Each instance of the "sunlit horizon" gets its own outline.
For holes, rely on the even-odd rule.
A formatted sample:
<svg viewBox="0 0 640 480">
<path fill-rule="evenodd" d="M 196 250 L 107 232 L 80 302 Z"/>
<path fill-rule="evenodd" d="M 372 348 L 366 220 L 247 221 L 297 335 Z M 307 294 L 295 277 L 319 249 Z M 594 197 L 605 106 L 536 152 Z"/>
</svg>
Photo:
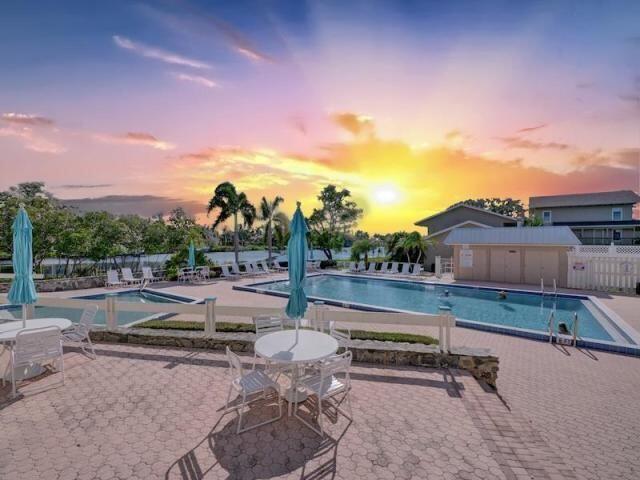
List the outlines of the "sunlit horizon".
<svg viewBox="0 0 640 480">
<path fill-rule="evenodd" d="M 380 1 L 344 5 L 326 2 L 237 2 L 212 6 L 205 2 L 162 1 L 150 3 L 111 2 L 104 4 L 61 2 L 44 6 L 18 2 L 2 6 L 0 56 L 3 74 L 0 78 L 0 190 L 25 181 L 42 181 L 60 199 L 95 199 L 85 205 L 100 205 L 116 194 L 127 210 L 147 215 L 180 206 L 203 223 L 212 223 L 204 211 L 216 185 L 230 180 L 257 205 L 261 197 L 284 196 L 282 210 L 290 215 L 300 200 L 307 215 L 318 205 L 316 197 L 327 183 L 348 189 L 365 213 L 357 228 L 371 232 L 415 230 L 414 222 L 464 199 L 483 197 L 513 197 L 527 203 L 529 196 L 628 189 L 640 191 L 640 37 L 640 5 L 636 2 L 535 2 L 501 3 L 451 2 L 446 4 Z"/>
</svg>

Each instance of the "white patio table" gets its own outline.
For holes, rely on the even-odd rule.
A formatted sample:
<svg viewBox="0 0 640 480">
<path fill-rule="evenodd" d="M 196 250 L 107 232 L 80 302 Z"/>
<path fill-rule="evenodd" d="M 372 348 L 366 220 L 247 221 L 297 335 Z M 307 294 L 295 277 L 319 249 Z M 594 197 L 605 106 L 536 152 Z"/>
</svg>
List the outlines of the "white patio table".
<svg viewBox="0 0 640 480">
<path fill-rule="evenodd" d="M 4 323 L 0 323 L 0 342 L 5 348 L 10 349 L 15 341 L 16 335 L 19 331 L 24 330 L 22 320 L 18 321 L 13 321 Z M 26 321 L 26 329 L 30 329 L 56 326 L 63 330 L 68 328 L 73 324 L 70 320 L 63 318 L 40 318 L 38 319 L 30 319 Z M 44 370 L 41 366 L 35 365 L 16 373 L 16 379 L 25 379 L 34 377 L 41 374 Z M 4 373 L 10 362 L 10 357 L 3 352 L 0 355 L 0 374 Z"/>
<path fill-rule="evenodd" d="M 268 334 L 261 337 L 256 341 L 254 347 L 257 355 L 274 363 L 290 365 L 292 370 L 291 387 L 287 390 L 285 397 L 289 403 L 289 414 L 291 414 L 291 405 L 295 400 L 304 401 L 307 397 L 306 392 L 298 391 L 299 366 L 320 361 L 329 357 L 337 352 L 339 346 L 337 340 L 326 334 L 314 330 L 296 329 L 292 330 L 285 330 Z"/>
</svg>

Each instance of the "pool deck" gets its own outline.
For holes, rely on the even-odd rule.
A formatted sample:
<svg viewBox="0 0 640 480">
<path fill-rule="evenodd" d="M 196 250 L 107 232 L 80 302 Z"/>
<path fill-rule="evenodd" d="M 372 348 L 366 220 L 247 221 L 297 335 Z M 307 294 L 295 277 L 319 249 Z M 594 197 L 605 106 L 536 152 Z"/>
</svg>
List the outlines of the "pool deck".
<svg viewBox="0 0 640 480">
<path fill-rule="evenodd" d="M 60 376 L 54 374 L 25 387 L 26 396 L 11 404 L 1 403 L 8 389 L 0 390 L 0 478 L 105 479 L 197 478 L 414 479 L 636 479 L 640 477 L 640 359 L 617 354 L 554 346 L 542 342 L 456 327 L 452 344 L 492 348 L 501 359 L 497 395 L 461 371 L 379 367 L 355 364 L 353 399 L 355 422 L 349 425 L 343 417 L 330 427 L 331 436 L 325 442 L 290 418 L 237 437 L 232 431 L 235 419 L 220 412 L 228 386 L 224 357 L 220 353 L 123 345 L 99 345 L 99 359 L 93 362 L 76 353 L 67 353 L 67 384 L 63 387 L 45 389 Z M 283 306 L 286 299 L 232 290 L 233 285 L 256 282 L 252 279 L 235 282 L 222 281 L 209 285 L 166 285 L 167 291 L 196 297 L 217 296 L 219 304 Z M 606 305 L 638 329 L 640 298 L 598 294 Z M 398 327 L 393 330 L 431 333 L 428 328 Z M 54 296 L 70 296 L 78 292 L 60 292 Z"/>
</svg>

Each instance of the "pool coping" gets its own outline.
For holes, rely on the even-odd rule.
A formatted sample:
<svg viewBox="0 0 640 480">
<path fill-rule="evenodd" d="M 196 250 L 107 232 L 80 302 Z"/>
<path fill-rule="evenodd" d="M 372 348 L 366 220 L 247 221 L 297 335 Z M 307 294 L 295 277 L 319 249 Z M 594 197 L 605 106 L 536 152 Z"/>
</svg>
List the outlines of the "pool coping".
<svg viewBox="0 0 640 480">
<path fill-rule="evenodd" d="M 177 303 L 188 304 L 194 304 L 203 303 L 202 299 L 185 295 L 166 292 L 151 288 L 140 289 L 136 288 L 124 287 L 103 292 L 84 295 L 78 295 L 64 298 L 83 300 L 103 300 L 104 297 L 110 294 L 120 295 L 120 294 L 144 292 L 159 297 L 167 298 L 173 300 Z M 141 323 L 152 320 L 164 320 L 177 315 L 176 313 L 155 313 L 141 319 L 118 326 L 122 328 L 129 328 Z M 13 307 L 18 307 L 21 305 L 9 304 L 0 304 L 0 310 L 4 310 Z M 93 325 L 97 328 L 106 328 L 106 325 Z"/>
<path fill-rule="evenodd" d="M 638 344 L 583 338 L 577 338 L 577 347 L 582 347 L 640 357 L 640 335 L 627 324 L 623 319 L 601 303 L 597 297 L 582 294 L 560 293 L 553 293 L 554 296 L 591 301 L 603 314 L 608 321 L 632 341 L 636 340 Z M 528 289 L 518 289 L 458 284 L 452 285 L 416 279 L 401 279 L 359 274 L 355 275 L 336 272 L 310 274 L 307 278 L 322 276 L 331 276 L 392 281 L 401 283 L 431 285 L 443 287 L 462 288 L 493 291 L 504 291 L 517 294 L 533 294 L 541 296 L 541 292 Z M 488 324 L 466 319 L 456 318 L 456 326 L 509 335 L 540 341 L 549 342 L 549 334 L 534 330 Z M 348 302 L 322 297 L 308 296 L 308 300 L 315 302 L 319 301 L 329 305 L 355 310 L 375 312 L 404 313 L 414 314 L 419 312 L 375 306 L 356 302 Z M 235 290 L 288 298 L 288 293 L 269 290 L 260 287 L 266 285 L 287 281 L 282 279 L 257 282 L 245 285 L 235 285 L 231 288 Z M 606 326 L 602 325 L 605 330 L 609 331 Z"/>
</svg>

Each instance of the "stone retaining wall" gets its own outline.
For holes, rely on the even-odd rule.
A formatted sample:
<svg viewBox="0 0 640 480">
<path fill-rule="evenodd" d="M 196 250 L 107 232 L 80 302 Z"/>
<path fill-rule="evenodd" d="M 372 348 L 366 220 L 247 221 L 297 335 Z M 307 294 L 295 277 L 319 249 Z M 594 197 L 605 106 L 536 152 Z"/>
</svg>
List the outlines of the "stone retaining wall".
<svg viewBox="0 0 640 480">
<path fill-rule="evenodd" d="M 475 378 L 480 379 L 495 388 L 499 366 L 499 359 L 489 349 L 460 347 L 452 347 L 448 353 L 441 353 L 437 346 L 396 342 L 388 342 L 368 340 L 354 340 L 340 345 L 347 346 L 352 351 L 355 361 L 367 363 L 400 366 L 419 366 L 435 368 L 456 368 L 469 371 Z M 91 332 L 91 338 L 97 342 L 123 343 L 219 350 L 224 350 L 228 346 L 234 351 L 252 353 L 255 335 L 251 333 L 229 333 L 221 332 L 209 337 L 198 331 L 186 331 L 126 328 L 118 328 L 113 330 L 96 330 Z"/>
<path fill-rule="evenodd" d="M 81 277 L 39 280 L 35 280 L 36 290 L 39 292 L 50 292 L 85 289 L 104 287 L 105 285 L 105 276 L 91 276 L 89 277 Z M 6 282 L 0 283 L 0 293 L 8 293 L 10 286 L 10 282 Z"/>
</svg>

